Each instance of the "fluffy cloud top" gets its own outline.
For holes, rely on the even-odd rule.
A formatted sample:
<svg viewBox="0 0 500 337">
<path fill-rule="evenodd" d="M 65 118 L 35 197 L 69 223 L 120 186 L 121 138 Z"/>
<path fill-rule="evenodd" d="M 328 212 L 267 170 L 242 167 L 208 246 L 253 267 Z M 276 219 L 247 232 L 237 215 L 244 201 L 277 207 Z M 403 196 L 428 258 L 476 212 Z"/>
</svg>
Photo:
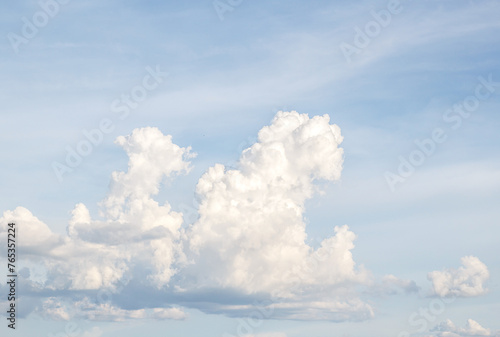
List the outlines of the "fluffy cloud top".
<svg viewBox="0 0 500 337">
<path fill-rule="evenodd" d="M 197 277 L 204 286 L 236 289 L 247 294 L 258 293 L 270 294 L 273 298 L 292 299 L 275 305 L 285 311 L 301 311 L 302 305 L 293 301 L 300 296 L 315 313 L 307 316 L 324 317 L 318 311 L 331 312 L 331 319 L 344 318 L 346 312 L 363 312 L 366 317 L 371 316 L 371 309 L 353 296 L 345 294 L 345 285 L 362 284 L 367 282 L 368 274 L 362 269 L 357 269 L 351 253 L 356 235 L 345 226 L 334 228 L 334 235 L 322 241 L 319 248 L 315 250 L 306 243 L 306 226 L 303 219 L 304 203 L 315 191 L 314 181 L 320 179 L 333 181 L 340 178 L 344 151 L 338 146 L 343 140 L 337 125 L 330 125 L 328 115 L 311 118 L 294 112 L 279 112 L 270 125 L 263 128 L 259 133 L 257 142 L 242 153 L 237 169 L 227 169 L 222 165 L 213 166 L 200 178 L 196 190 L 200 201 L 199 220 L 189 229 L 190 245 L 199 264 L 210 267 Z M 324 301 L 314 297 L 323 292 L 329 294 Z M 299 313 L 293 318 L 302 318 Z"/>
<path fill-rule="evenodd" d="M 238 170 L 227 170 L 221 165 L 216 165 L 200 178 L 197 187 L 200 203 L 199 211 L 200 219 L 190 228 L 190 247 L 197 252 L 206 265 L 219 266 L 206 282 L 217 285 L 239 288 L 249 293 L 258 292 L 286 291 L 299 275 L 308 283 L 332 283 L 355 279 L 359 276 L 353 270 L 354 264 L 350 251 L 355 235 L 345 227 L 337 228 L 335 236 L 322 242 L 321 254 L 325 262 L 320 264 L 329 271 L 318 268 L 307 273 L 305 263 L 313 251 L 305 242 L 306 237 L 305 224 L 303 220 L 304 201 L 313 194 L 313 180 L 321 178 L 331 180 L 339 179 L 342 166 L 342 151 L 338 146 L 342 139 L 339 128 L 329 124 L 328 116 L 309 118 L 305 115 L 280 112 L 271 125 L 260 130 L 258 142 L 242 152 Z"/>
<path fill-rule="evenodd" d="M 428 279 L 432 282 L 433 288 L 433 292 L 437 295 L 443 297 L 448 297 L 452 296 L 465 297 L 477 296 L 485 294 L 487 290 L 483 284 L 489 279 L 489 272 L 487 266 L 476 257 L 472 256 L 466 256 L 461 259 L 462 266 L 457 269 L 451 269 L 440 271 L 434 271 L 428 274 Z"/>
</svg>

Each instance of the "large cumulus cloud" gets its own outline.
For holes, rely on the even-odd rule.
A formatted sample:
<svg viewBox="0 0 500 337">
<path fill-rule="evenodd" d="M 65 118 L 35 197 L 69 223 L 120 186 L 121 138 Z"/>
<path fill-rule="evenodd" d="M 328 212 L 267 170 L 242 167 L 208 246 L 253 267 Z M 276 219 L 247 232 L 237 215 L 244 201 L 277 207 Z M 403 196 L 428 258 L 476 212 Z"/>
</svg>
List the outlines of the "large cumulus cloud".
<svg viewBox="0 0 500 337">
<path fill-rule="evenodd" d="M 212 166 L 200 179 L 196 188 L 200 201 L 199 212 L 200 218 L 189 230 L 189 245 L 196 254 L 197 263 L 210 267 L 198 276 L 204 286 L 213 287 L 235 288 L 245 293 L 267 293 L 282 303 L 275 303 L 275 307 L 299 319 L 303 301 L 307 302 L 307 310 L 323 311 L 317 317 L 345 319 L 345 312 L 363 313 L 364 318 L 371 316 L 371 309 L 356 298 L 349 290 L 352 285 L 367 283 L 368 275 L 362 268 L 358 270 L 351 254 L 356 236 L 347 226 L 335 227 L 331 237 L 324 239 L 316 251 L 306 243 L 306 227 L 303 217 L 305 201 L 312 196 L 316 188 L 314 182 L 321 179 L 331 181 L 339 179 L 342 170 L 343 152 L 339 145 L 342 141 L 340 130 L 336 125 L 330 125 L 328 115 L 313 118 L 293 112 L 279 112 L 270 125 L 260 130 L 257 142 L 242 153 L 237 169 L 227 169 L 221 165 Z M 319 294 L 323 292 L 330 295 L 319 300 Z"/>
<path fill-rule="evenodd" d="M 332 235 L 321 241 L 316 249 L 307 244 L 304 203 L 319 189 L 318 181 L 334 181 L 340 178 L 343 160 L 342 139 L 339 127 L 330 123 L 328 115 L 312 117 L 294 112 L 279 112 L 270 125 L 261 129 L 256 143 L 243 151 L 236 168 L 229 169 L 219 164 L 209 168 L 197 183 L 196 194 L 200 201 L 197 220 L 189 224 L 183 222 L 183 214 L 174 210 L 168 202 L 160 204 L 155 200 L 163 181 L 190 172 L 190 160 L 194 155 L 189 147 L 180 147 L 156 128 L 135 129 L 128 137 L 119 137 L 116 142 L 125 150 L 129 158 L 128 171 L 112 173 L 109 193 L 100 204 L 100 215 L 92 216 L 84 204 L 76 204 L 69 221 L 67 235 L 58 235 L 22 206 L 5 212 L 0 220 L 0 230 L 5 233 L 8 222 L 15 221 L 23 231 L 22 249 L 27 271 L 22 279 L 26 284 L 26 296 L 34 297 L 34 309 L 56 319 L 84 318 L 114 320 L 138 318 L 181 319 L 186 316 L 177 306 L 194 307 L 209 312 L 221 312 L 231 315 L 245 315 L 260 305 L 267 318 L 292 319 L 361 320 L 373 316 L 373 309 L 360 298 L 358 287 L 371 284 L 370 274 L 361 266 L 357 266 L 351 253 L 356 236 L 347 226 L 332 226 Z"/>
</svg>

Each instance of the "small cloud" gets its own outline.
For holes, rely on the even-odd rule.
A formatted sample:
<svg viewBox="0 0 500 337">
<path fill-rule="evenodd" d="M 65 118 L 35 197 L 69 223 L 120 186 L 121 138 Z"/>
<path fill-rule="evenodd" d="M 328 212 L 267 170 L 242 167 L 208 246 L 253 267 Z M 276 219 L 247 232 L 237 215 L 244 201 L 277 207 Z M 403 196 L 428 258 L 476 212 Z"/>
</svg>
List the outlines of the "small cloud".
<svg viewBox="0 0 500 337">
<path fill-rule="evenodd" d="M 414 281 L 401 279 L 393 275 L 390 274 L 383 277 L 382 281 L 376 283 L 370 288 L 368 292 L 374 295 L 382 296 L 385 295 L 395 295 L 403 292 L 407 294 L 414 293 L 418 293 L 419 289 L 420 289 Z"/>
<path fill-rule="evenodd" d="M 71 316 L 67 309 L 62 302 L 61 302 L 56 298 L 52 297 L 46 299 L 42 304 L 39 312 L 42 316 L 42 317 L 57 321 L 66 321 L 70 320 Z"/>
<path fill-rule="evenodd" d="M 159 320 L 171 319 L 178 320 L 182 320 L 186 318 L 187 318 L 187 316 L 185 312 L 178 308 L 155 308 L 150 316 L 152 318 Z"/>
<path fill-rule="evenodd" d="M 482 336 L 498 336 L 498 332 L 497 334 L 492 333 L 490 329 L 487 329 L 483 327 L 477 322 L 471 319 L 468 319 L 465 327 L 461 328 L 456 327 L 452 321 L 448 319 L 447 321 L 442 322 L 432 329 L 431 331 L 437 332 L 437 337 L 462 337 L 471 336 L 475 337 Z"/>
<path fill-rule="evenodd" d="M 441 271 L 433 271 L 428 274 L 428 279 L 433 283 L 433 293 L 441 297 L 469 297 L 483 295 L 488 291 L 483 284 L 489 279 L 489 272 L 487 266 L 476 257 L 472 256 L 465 256 L 461 260 L 463 266 L 456 269 L 449 269 Z"/>
</svg>

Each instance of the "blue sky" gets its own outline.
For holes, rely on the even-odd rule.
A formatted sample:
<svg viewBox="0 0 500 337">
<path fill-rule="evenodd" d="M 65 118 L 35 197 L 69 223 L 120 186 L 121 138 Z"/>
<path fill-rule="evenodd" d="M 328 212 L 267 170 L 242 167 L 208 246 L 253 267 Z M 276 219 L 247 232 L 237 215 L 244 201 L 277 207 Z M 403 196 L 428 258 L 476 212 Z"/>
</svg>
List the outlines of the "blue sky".
<svg viewBox="0 0 500 337">
<path fill-rule="evenodd" d="M 208 254 L 197 257 L 191 246 L 214 253 L 220 242 L 194 238 L 224 221 L 209 209 L 198 209 L 199 185 L 208 169 L 219 163 L 227 167 L 222 179 L 232 180 L 228 171 L 247 172 L 266 153 L 253 146 L 248 164 L 237 164 L 243 150 L 255 144 L 269 145 L 257 135 L 266 126 L 289 122 L 292 115 L 277 116 L 279 110 L 308 114 L 301 127 L 312 127 L 313 116 L 329 115 L 329 120 L 313 119 L 323 128 L 336 123 L 343 137 L 342 143 L 328 133 L 329 146 L 323 162 L 310 153 L 286 152 L 289 163 L 309 162 L 329 172 L 304 185 L 318 191 L 297 197 L 308 246 L 314 250 L 344 224 L 356 235 L 352 252 L 357 278 L 346 281 L 346 292 L 337 294 L 337 282 L 326 290 L 317 284 L 329 277 L 318 271 L 318 279 L 303 289 L 311 302 L 294 298 L 298 315 L 307 312 L 314 296 L 326 291 L 346 301 L 359 301 L 373 309 L 372 318 L 352 314 L 344 319 L 296 319 L 278 309 L 277 316 L 264 320 L 247 335 L 262 337 L 327 336 L 398 336 L 406 330 L 411 336 L 472 336 L 500 334 L 499 259 L 498 255 L 500 178 L 500 150 L 499 1 L 401 1 L 383 25 L 375 21 L 373 13 L 390 13 L 391 1 L 221 1 L 217 4 L 232 9 L 218 13 L 212 1 L 173 2 L 169 1 L 95 1 L 59 3 L 57 10 L 30 38 L 23 35 L 23 26 L 42 10 L 37 0 L 1 4 L 2 21 L 0 95 L 3 105 L 0 127 L 0 187 L 0 209 L 4 223 L 18 206 L 26 209 L 41 222 L 18 212 L 20 265 L 30 269 L 32 275 L 24 279 L 20 285 L 18 332 L 1 326 L 3 336 L 58 335 L 70 323 L 76 323 L 83 336 L 136 336 L 140 334 L 213 337 L 236 333 L 251 312 L 222 306 L 220 302 L 248 304 L 268 297 L 271 288 L 256 288 L 256 284 L 223 283 L 237 273 Z M 128 211 L 112 219 L 100 213 L 107 199 L 110 205 L 120 198 L 119 184 L 135 190 L 149 182 L 148 172 L 113 181 L 113 171 L 126 172 L 135 161 L 121 147 L 144 149 L 144 156 L 170 179 L 158 178 L 159 192 L 144 197 L 171 205 L 171 211 L 183 213 L 183 219 L 170 242 L 195 263 L 186 266 L 178 259 L 164 268 L 176 271 L 160 291 L 141 291 L 139 262 L 150 257 L 151 250 L 133 251 L 132 257 L 103 262 L 95 255 L 89 263 L 108 263 L 113 270 L 125 270 L 132 279 L 122 290 L 123 274 L 105 284 L 76 286 L 74 271 L 67 265 L 54 267 L 53 257 L 66 251 L 75 256 L 97 242 L 94 236 L 118 224 L 129 226 L 131 238 L 138 234 Z M 111 302 L 117 316 L 101 321 L 79 315 L 57 315 L 57 309 L 70 311 L 72 304 L 85 298 L 92 302 L 100 288 L 117 290 Z M 75 149 L 86 131 L 97 129 L 104 118 L 114 126 L 78 165 L 58 179 L 53 162 L 66 165 L 67 147 Z M 123 121 L 111 105 L 143 84 L 149 68 L 167 73 Z M 449 298 L 454 293 L 457 297 L 420 330 L 408 321 L 412 314 Z M 441 134 L 409 174 L 403 177 L 398 167 L 420 148 L 415 143 L 432 138 L 435 131 Z M 177 307 L 184 316 L 130 318 L 126 310 Z M 62 281 L 66 268 L 66 286 L 48 282 L 34 287 L 37 262 Z M 91 214 L 86 226 L 71 225 L 72 210 L 81 202 Z M 60 252 L 37 259 L 32 250 L 61 244 Z M 366 34 L 370 23 L 379 29 L 366 35 L 367 46 L 355 45 L 358 29 Z M 431 271 L 449 279 L 448 293 L 440 292 Z M 336 147 L 344 149 L 341 177 L 328 163 L 338 161 Z M 200 193 L 208 204 L 221 196 L 215 186 Z M 116 145 L 115 139 L 148 127 L 142 134 Z M 164 150 L 146 146 L 143 139 L 155 139 L 166 146 Z M 114 246 L 106 235 L 99 247 L 110 255 Z M 262 228 L 282 228 L 270 216 Z M 346 56 L 341 47 L 347 44 L 360 51 Z M 244 218 L 226 225 L 233 231 L 243 226 Z M 476 258 L 468 270 L 461 259 L 470 256 Z M 52 238 L 43 245 L 36 240 L 36 233 Z M 188 153 L 187 146 L 197 157 L 181 157 L 178 148 Z M 459 287 L 472 283 L 476 289 L 470 294 Z M 466 105 L 463 115 L 452 111 L 457 104 Z M 324 144 L 307 143 L 316 151 L 324 151 Z M 344 270 L 333 261 L 325 270 Z M 11 34 L 26 39 L 16 47 Z M 465 324 L 470 319 L 490 332 Z M 387 172 L 401 179 L 391 185 Z M 67 306 L 47 308 L 60 300 Z M 469 272 L 483 275 L 473 282 Z M 289 195 L 269 189 L 283 198 Z M 234 191 L 226 197 L 240 198 Z M 73 227 L 75 238 L 66 233 Z M 265 243 L 273 248 L 272 237 Z M 290 140 L 281 139 L 285 148 Z M 284 303 L 274 300 L 275 308 Z"/>
</svg>

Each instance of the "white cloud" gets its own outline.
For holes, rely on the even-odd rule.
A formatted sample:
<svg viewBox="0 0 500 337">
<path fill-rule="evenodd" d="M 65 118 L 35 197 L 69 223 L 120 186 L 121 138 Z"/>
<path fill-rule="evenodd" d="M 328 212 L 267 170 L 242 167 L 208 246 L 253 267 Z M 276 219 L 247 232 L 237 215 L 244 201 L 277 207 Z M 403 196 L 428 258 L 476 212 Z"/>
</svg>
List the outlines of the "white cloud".
<svg viewBox="0 0 500 337">
<path fill-rule="evenodd" d="M 194 251 L 199 252 L 204 264 L 221 267 L 211 274 L 208 282 L 218 285 L 239 288 L 249 293 L 261 291 L 271 292 L 277 289 L 288 288 L 288 283 L 293 281 L 292 276 L 302 276 L 306 257 L 313 252 L 304 242 L 306 237 L 305 226 L 302 218 L 304 201 L 313 194 L 313 178 L 339 179 L 342 163 L 342 150 L 337 147 L 342 139 L 338 127 L 328 125 L 328 117 L 317 117 L 313 119 L 294 113 L 278 113 L 271 126 L 263 128 L 259 133 L 259 141 L 251 147 L 243 151 L 239 164 L 240 170 L 227 170 L 221 165 L 212 166 L 200 179 L 197 186 L 197 192 L 201 201 L 199 209 L 200 219 L 192 227 L 190 233 L 190 246 Z M 337 255 L 340 278 L 351 271 L 353 263 L 349 256 L 342 257 L 345 247 L 348 255 L 355 235 L 344 228 L 336 230 L 340 233 L 336 242 L 342 251 Z"/>
<path fill-rule="evenodd" d="M 199 179 L 196 190 L 200 199 L 199 220 L 187 229 L 182 228 L 182 214 L 173 210 L 167 201 L 161 205 L 155 200 L 163 180 L 190 171 L 191 148 L 180 148 L 155 128 L 135 129 L 129 137 L 118 137 L 116 143 L 124 148 L 129 158 L 128 171 L 113 173 L 109 193 L 101 203 L 100 219 L 93 219 L 87 207 L 80 203 L 74 207 L 66 236 L 55 234 L 42 222 L 22 207 L 6 212 L 0 220 L 0 227 L 5 233 L 8 221 L 14 221 L 23 227 L 23 249 L 33 252 L 29 261 L 38 261 L 46 276 L 44 280 L 30 283 L 33 289 L 48 289 L 62 296 L 45 300 L 39 308 L 54 320 L 81 317 L 93 320 L 118 320 L 148 318 L 163 319 L 182 319 L 186 316 L 181 309 L 162 307 L 163 303 L 177 303 L 206 311 L 243 315 L 255 309 L 255 299 L 272 299 L 267 306 L 273 312 L 265 318 L 332 320 L 363 320 L 373 316 L 372 307 L 360 299 L 357 286 L 370 284 L 370 274 L 361 266 L 356 266 L 351 252 L 356 236 L 346 225 L 334 227 L 332 236 L 321 241 L 317 250 L 307 244 L 306 224 L 303 218 L 305 201 L 319 189 L 315 181 L 334 181 L 340 178 L 344 152 L 339 146 L 343 139 L 338 126 L 329 124 L 329 115 L 312 117 L 294 112 L 279 112 L 270 125 L 261 129 L 257 143 L 242 152 L 237 169 L 226 170 L 220 163 L 212 167 Z M 227 297 L 239 297 L 242 301 L 240 306 L 229 305 L 213 292 Z M 110 292 L 112 299 L 108 304 L 95 299 L 102 289 Z M 125 291 L 141 298 L 140 303 L 132 303 L 119 296 Z M 76 312 L 72 312 L 65 302 L 75 303 Z M 204 294 L 205 300 L 196 299 L 199 294 Z"/>
<path fill-rule="evenodd" d="M 71 318 L 71 314 L 68 312 L 63 303 L 62 303 L 57 299 L 53 297 L 46 299 L 42 304 L 41 308 L 40 313 L 43 317 L 58 321 L 60 320 L 67 321 Z"/>
<path fill-rule="evenodd" d="M 483 284 L 489 279 L 489 272 L 487 266 L 476 257 L 472 256 L 465 256 L 461 260 L 463 266 L 456 269 L 451 269 L 440 271 L 433 271 L 428 274 L 428 279 L 433 283 L 433 292 L 437 295 L 443 297 L 448 297 L 452 296 L 465 297 L 477 296 L 485 294 L 487 290 Z"/>
<path fill-rule="evenodd" d="M 437 337 L 454 337 L 477 336 L 498 336 L 498 333 L 492 333 L 492 331 L 483 327 L 477 322 L 471 319 L 468 319 L 465 327 L 461 328 L 456 327 L 452 321 L 448 319 L 435 327 L 431 330 L 437 332 Z"/>
<path fill-rule="evenodd" d="M 179 320 L 184 319 L 187 317 L 186 313 L 180 309 L 178 308 L 154 308 L 152 313 L 150 317 L 158 320 L 173 319 Z"/>
<path fill-rule="evenodd" d="M 158 193 L 159 186 L 164 178 L 189 171 L 190 148 L 182 148 L 172 143 L 170 136 L 165 136 L 156 128 L 137 129 L 128 137 L 119 137 L 116 142 L 125 148 L 130 159 L 128 172 L 114 172 L 109 194 L 101 205 L 103 220 L 93 220 L 86 206 L 78 203 L 74 209 L 68 227 L 68 236 L 59 235 L 54 233 L 28 210 L 19 206 L 13 211 L 6 211 L 0 219 L 0 229 L 5 234 L 8 222 L 15 222 L 22 233 L 22 238 L 18 242 L 28 263 L 35 263 L 42 269 L 43 279 L 31 280 L 27 287 L 40 290 L 65 291 L 66 296 L 72 291 L 80 292 L 107 289 L 115 294 L 117 286 L 123 287 L 133 275 L 135 268 L 142 268 L 140 277 L 147 277 L 146 286 L 161 286 L 167 283 L 176 270 L 172 265 L 182 254 L 180 243 L 182 214 L 172 211 L 168 203 L 160 205 L 151 197 Z M 106 319 L 141 318 L 141 311 L 124 311 L 117 308 L 100 305 L 86 313 L 89 319 Z M 68 313 L 58 300 L 50 299 L 41 305 L 46 317 L 53 319 L 68 319 L 72 314 Z M 155 313 L 157 318 L 167 318 L 171 314 L 172 318 L 178 318 L 182 316 L 178 311 L 169 312 L 169 308 Z"/>
<path fill-rule="evenodd" d="M 13 211 L 6 211 L 0 219 L 0 227 L 4 232 L 8 223 L 13 221 L 21 232 L 18 244 L 22 248 L 27 260 L 38 264 L 45 274 L 45 279 L 42 286 L 48 289 L 97 289 L 104 286 L 109 286 L 121 277 L 125 268 L 123 259 L 115 247 L 102 244 L 95 244 L 62 236 L 51 232 L 47 225 L 34 216 L 30 211 L 22 207 L 18 207 Z M 82 256 L 87 257 L 82 260 Z"/>
<path fill-rule="evenodd" d="M 266 293 L 278 300 L 274 307 L 283 309 L 284 317 L 299 319 L 305 317 L 301 312 L 301 304 L 293 301 L 306 302 L 311 311 L 327 312 L 330 319 L 342 319 L 355 308 L 354 312 L 362 311 L 367 316 L 371 316 L 371 308 L 356 301 L 355 296 L 345 289 L 354 284 L 362 284 L 368 282 L 368 274 L 361 268 L 356 267 L 351 252 L 356 235 L 346 226 L 336 227 L 334 235 L 322 241 L 319 248 L 315 250 L 305 242 L 307 236 L 303 217 L 304 203 L 317 189 L 313 182 L 320 179 L 333 181 L 340 178 L 343 160 L 343 151 L 339 146 L 343 139 L 337 126 L 329 124 L 328 115 L 310 118 L 306 115 L 293 112 L 279 112 L 270 125 L 260 130 L 257 143 L 242 152 L 237 169 L 226 170 L 221 164 L 213 166 L 198 180 L 197 191 L 200 201 L 199 211 L 200 219 L 189 229 L 190 246 L 198 255 L 194 257 L 199 265 L 208 267 L 194 270 L 203 286 L 237 289 L 247 294 Z"/>
<path fill-rule="evenodd" d="M 3 232 L 7 232 L 7 225 L 11 222 L 18 222 L 23 224 L 22 228 L 18 228 L 16 231 L 23 230 L 22 244 L 26 247 L 24 254 L 28 254 L 34 256 L 40 254 L 44 255 L 51 252 L 54 247 L 57 247 L 63 243 L 63 241 L 61 237 L 53 233 L 48 226 L 37 218 L 28 210 L 22 207 L 18 207 L 12 211 L 8 210 L 4 212 L 3 216 L 0 220 L 0 227 Z"/>
</svg>

